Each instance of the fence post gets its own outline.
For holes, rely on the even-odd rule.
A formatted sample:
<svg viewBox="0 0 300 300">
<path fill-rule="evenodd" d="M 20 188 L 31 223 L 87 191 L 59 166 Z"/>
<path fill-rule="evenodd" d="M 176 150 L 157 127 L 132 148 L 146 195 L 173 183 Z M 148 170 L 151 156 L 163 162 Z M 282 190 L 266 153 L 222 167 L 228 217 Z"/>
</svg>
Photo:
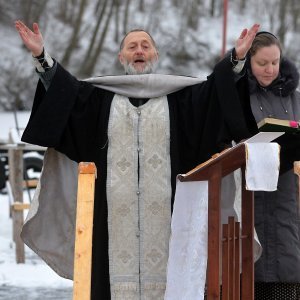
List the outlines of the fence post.
<svg viewBox="0 0 300 300">
<path fill-rule="evenodd" d="M 12 193 L 14 201 L 14 203 L 21 205 L 23 204 L 23 150 L 16 148 L 14 149 L 12 148 L 8 150 L 9 160 L 9 179 L 10 185 L 12 189 Z M 16 252 L 16 263 L 25 263 L 25 255 L 24 244 L 20 237 L 21 229 L 23 225 L 24 219 L 23 209 L 15 209 L 13 205 L 11 208 L 12 219 L 13 225 L 13 241 L 15 242 Z"/>
<path fill-rule="evenodd" d="M 75 240 L 74 263 L 74 275 L 73 296 L 73 300 L 90 300 L 91 288 L 91 274 L 92 252 L 92 239 L 93 225 L 94 203 L 94 196 L 96 172 L 96 168 L 94 163 L 82 163 L 79 164 L 78 173 L 78 188 L 77 201 L 76 224 Z"/>
</svg>

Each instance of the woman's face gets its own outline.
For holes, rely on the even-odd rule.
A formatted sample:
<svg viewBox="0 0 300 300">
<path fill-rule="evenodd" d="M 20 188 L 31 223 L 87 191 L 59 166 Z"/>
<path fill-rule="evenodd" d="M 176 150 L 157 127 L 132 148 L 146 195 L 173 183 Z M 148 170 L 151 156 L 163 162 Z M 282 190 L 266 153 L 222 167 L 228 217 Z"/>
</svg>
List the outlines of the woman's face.
<svg viewBox="0 0 300 300">
<path fill-rule="evenodd" d="M 270 45 L 272 46 L 263 47 L 257 50 L 256 54 L 251 57 L 251 66 L 252 72 L 258 82 L 261 86 L 266 87 L 270 85 L 277 77 L 279 73 L 280 57 L 280 50 L 277 45 Z"/>
</svg>

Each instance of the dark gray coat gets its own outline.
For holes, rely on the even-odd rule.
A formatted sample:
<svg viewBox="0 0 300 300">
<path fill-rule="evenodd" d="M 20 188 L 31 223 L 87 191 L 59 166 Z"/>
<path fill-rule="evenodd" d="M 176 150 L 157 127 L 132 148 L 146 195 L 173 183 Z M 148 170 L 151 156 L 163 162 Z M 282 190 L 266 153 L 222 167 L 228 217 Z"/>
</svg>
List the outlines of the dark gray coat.
<svg viewBox="0 0 300 300">
<path fill-rule="evenodd" d="M 266 282 L 300 282 L 300 228 L 298 178 L 293 171 L 293 160 L 300 160 L 300 133 L 293 136 L 285 136 L 279 141 L 282 147 L 281 152 L 281 171 L 278 184 L 278 190 L 274 192 L 255 192 L 255 224 L 258 236 L 263 248 L 263 253 L 260 259 L 255 263 L 255 281 Z M 293 63 L 283 58 L 281 62 L 279 78 L 272 83 L 269 87 L 265 88 L 260 87 L 249 70 L 249 84 L 251 108 L 257 123 L 267 117 L 290 120 L 300 120 L 300 93 L 296 90 L 299 80 L 299 74 Z"/>
</svg>

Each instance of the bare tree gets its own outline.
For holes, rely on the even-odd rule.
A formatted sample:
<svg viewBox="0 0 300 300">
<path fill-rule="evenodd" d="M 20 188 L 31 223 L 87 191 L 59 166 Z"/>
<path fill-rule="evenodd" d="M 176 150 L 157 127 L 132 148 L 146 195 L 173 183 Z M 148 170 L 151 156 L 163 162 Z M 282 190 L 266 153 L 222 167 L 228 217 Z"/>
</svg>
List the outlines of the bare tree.
<svg viewBox="0 0 300 300">
<path fill-rule="evenodd" d="M 147 26 L 146 24 L 145 29 L 152 33 L 153 33 L 158 29 L 160 22 L 162 6 L 162 2 L 160 1 L 154 1 L 151 6 L 149 5 L 150 6 L 146 9 L 148 13 L 147 14 L 149 17 L 147 21 Z"/>
<path fill-rule="evenodd" d="M 119 41 L 119 35 L 120 19 L 120 0 L 115 0 L 115 29 L 114 40 L 117 44 Z"/>
<path fill-rule="evenodd" d="M 69 62 L 72 53 L 76 47 L 78 43 L 78 39 L 82 22 L 83 16 L 87 3 L 88 0 L 81 0 L 80 3 L 80 5 L 77 17 L 74 25 L 74 29 L 71 37 L 63 57 L 61 63 L 66 66 L 70 63 Z"/>
<path fill-rule="evenodd" d="M 211 0 L 209 8 L 209 14 L 211 17 L 220 16 L 222 10 L 223 4 L 223 0 Z"/>
<path fill-rule="evenodd" d="M 31 18 L 30 17 L 33 4 L 33 0 L 27 0 L 29 1 L 24 1 L 22 2 L 24 17 L 23 15 L 24 21 L 25 23 L 29 24 L 31 22 Z"/>
<path fill-rule="evenodd" d="M 128 23 L 129 15 L 131 0 L 126 0 L 126 2 L 124 12 L 123 30 L 123 34 L 124 36 L 127 32 L 128 28 Z"/>
<path fill-rule="evenodd" d="M 211 0 L 210 5 L 210 15 L 212 18 L 215 14 L 215 4 L 216 4 L 215 0 Z"/>
<path fill-rule="evenodd" d="M 76 21 L 74 21 L 74 16 L 76 16 L 76 8 L 78 7 L 77 2 L 77 0 L 61 0 L 59 4 L 59 8 L 57 16 L 61 21 L 67 24 L 72 24 Z"/>
<path fill-rule="evenodd" d="M 29 109 L 31 106 L 35 88 L 32 84 L 32 79 L 34 70 L 32 70 L 32 74 L 30 75 L 26 72 L 25 68 L 22 64 L 22 59 L 20 58 L 13 62 L 11 68 L 5 71 L 6 75 L 5 81 L 1 85 L 2 87 L 0 91 L 0 106 L 5 110 L 20 110 Z"/>
<path fill-rule="evenodd" d="M 175 7 L 179 7 L 179 6 L 181 2 L 180 0 L 172 0 L 172 2 Z"/>
<path fill-rule="evenodd" d="M 98 16 L 95 28 L 94 29 L 91 40 L 90 39 L 89 45 L 82 61 L 82 63 L 80 69 L 80 73 L 87 75 L 90 74 L 90 70 L 88 69 L 90 64 L 88 63 L 92 55 L 93 51 L 96 46 L 96 41 L 101 25 L 104 20 L 104 17 L 108 2 L 108 0 L 105 0 L 103 4 L 102 2 L 104 1 L 100 0 L 99 0 L 97 4 L 97 11 L 99 15 Z M 102 8 L 101 6 L 102 3 Z"/>
<path fill-rule="evenodd" d="M 47 1 L 45 0 L 29 0 L 27 1 L 23 1 L 21 2 L 24 21 L 27 24 L 32 24 L 32 22 L 39 22 L 41 16 L 42 16 L 47 4 Z"/>
<path fill-rule="evenodd" d="M 141 12 L 145 12 L 145 4 L 144 0 L 140 0 L 139 3 L 139 11 Z"/>
<path fill-rule="evenodd" d="M 240 13 L 243 13 L 245 11 L 246 7 L 246 2 L 247 4 L 246 0 L 240 0 L 239 7 Z"/>
<path fill-rule="evenodd" d="M 279 16 L 279 27 L 278 32 L 277 34 L 282 44 L 284 44 L 285 40 L 285 35 L 287 31 L 287 11 L 288 11 L 287 7 L 290 1 L 288 0 L 280 0 L 279 3 L 279 12 L 278 10 Z"/>
<path fill-rule="evenodd" d="M 94 49 L 92 53 L 88 59 L 85 63 L 85 66 L 84 70 L 81 70 L 81 74 L 87 76 L 91 75 L 95 69 L 95 65 L 102 51 L 104 43 L 108 30 L 112 17 L 113 11 L 115 4 L 115 0 L 112 0 L 110 4 L 109 11 L 107 14 L 103 30 L 101 34 L 100 39 L 97 43 L 97 47 Z"/>
<path fill-rule="evenodd" d="M 299 0 L 292 0 L 291 3 L 291 10 L 290 10 L 292 18 L 293 30 L 295 31 L 299 31 L 300 23 L 300 4 Z"/>
<path fill-rule="evenodd" d="M 197 0 L 193 0 L 190 2 L 189 9 L 187 16 L 187 25 L 191 28 L 195 30 L 198 28 L 199 16 L 200 16 L 199 11 L 200 7 L 202 3 L 201 3 L 202 1 Z"/>
</svg>

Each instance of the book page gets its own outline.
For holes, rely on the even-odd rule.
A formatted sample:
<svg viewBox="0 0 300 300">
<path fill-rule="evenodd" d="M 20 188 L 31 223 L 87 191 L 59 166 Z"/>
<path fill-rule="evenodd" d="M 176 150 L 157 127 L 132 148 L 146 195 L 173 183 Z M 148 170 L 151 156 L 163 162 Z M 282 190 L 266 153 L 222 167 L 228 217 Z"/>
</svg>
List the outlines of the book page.
<svg viewBox="0 0 300 300">
<path fill-rule="evenodd" d="M 267 143 L 272 141 L 280 136 L 284 134 L 284 132 L 260 132 L 250 138 L 242 142 L 245 143 Z"/>
</svg>

